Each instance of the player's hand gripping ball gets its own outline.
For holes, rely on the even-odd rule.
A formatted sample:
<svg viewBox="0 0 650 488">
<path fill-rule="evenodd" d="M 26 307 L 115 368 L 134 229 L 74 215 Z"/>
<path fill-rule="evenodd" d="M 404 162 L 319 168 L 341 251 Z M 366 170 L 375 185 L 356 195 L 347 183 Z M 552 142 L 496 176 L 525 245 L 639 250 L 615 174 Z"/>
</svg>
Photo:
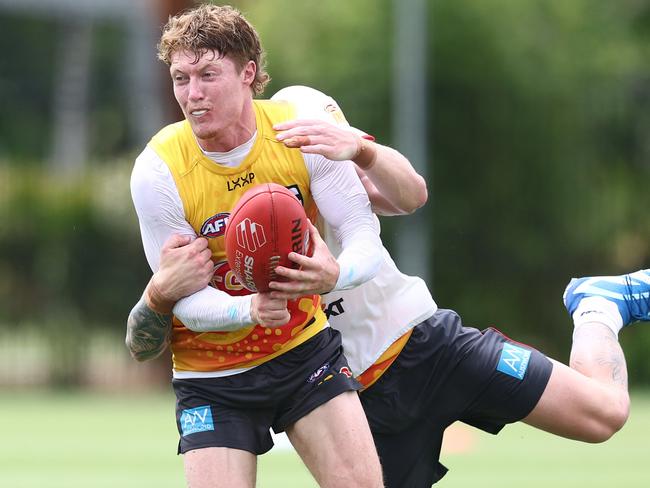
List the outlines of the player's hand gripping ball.
<svg viewBox="0 0 650 488">
<path fill-rule="evenodd" d="M 232 211 L 225 230 L 225 249 L 228 262 L 232 271 L 243 286 L 254 292 L 262 292 L 269 291 L 269 282 L 283 280 L 273 272 L 277 266 L 297 268 L 297 264 L 288 259 L 288 255 L 291 251 L 301 254 L 307 254 L 309 249 L 309 225 L 303 206 L 294 194 L 283 186 L 273 183 L 265 183 L 253 187 L 244 193 Z"/>
</svg>

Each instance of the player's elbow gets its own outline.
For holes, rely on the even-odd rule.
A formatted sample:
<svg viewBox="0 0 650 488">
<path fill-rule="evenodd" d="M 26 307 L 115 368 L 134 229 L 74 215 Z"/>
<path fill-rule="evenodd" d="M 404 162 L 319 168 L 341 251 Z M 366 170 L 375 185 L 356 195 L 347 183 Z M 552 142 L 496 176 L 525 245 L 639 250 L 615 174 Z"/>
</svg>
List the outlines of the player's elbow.
<svg viewBox="0 0 650 488">
<path fill-rule="evenodd" d="M 428 190 L 426 182 L 420 175 L 419 177 L 419 183 L 416 187 L 416 191 L 414 191 L 414 199 L 413 212 L 418 209 L 422 207 L 427 203 L 428 199 Z"/>
<path fill-rule="evenodd" d="M 613 405 L 608 414 L 606 419 L 601 423 L 600 436 L 595 442 L 605 442 L 615 435 L 620 430 L 621 430 L 627 421 L 629 416 L 629 396 L 627 401 L 623 401 Z"/>
<path fill-rule="evenodd" d="M 147 359 L 143 353 L 136 348 L 129 334 L 127 334 L 125 341 L 125 345 L 131 357 L 135 360 L 139 362 L 143 362 Z"/>
<path fill-rule="evenodd" d="M 127 343 L 127 347 L 132 358 L 139 362 L 143 362 L 147 361 L 152 360 L 160 356 L 164 349 L 163 347 L 150 350 L 136 350 Z"/>
<path fill-rule="evenodd" d="M 405 194 L 402 204 L 400 206 L 400 210 L 405 214 L 411 214 L 425 205 L 428 199 L 428 191 L 426 182 L 422 176 L 418 175 L 411 186 Z"/>
<path fill-rule="evenodd" d="M 582 440 L 591 443 L 602 443 L 612 438 L 624 426 L 628 419 L 629 415 L 629 394 L 622 392 L 616 398 L 601 407 L 600 412 L 592 418 L 590 423 L 591 427 L 587 429 Z"/>
<path fill-rule="evenodd" d="M 144 362 L 152 358 L 151 356 L 147 354 L 143 354 L 142 352 L 135 352 L 131 350 L 130 349 L 130 354 L 132 358 L 138 362 Z"/>
<path fill-rule="evenodd" d="M 139 337 L 138 334 L 131 330 L 127 330 L 125 341 L 126 348 L 133 359 L 139 362 L 145 362 L 159 357 L 168 346 L 170 341 L 168 337 L 163 338 L 152 341 L 142 337 Z"/>
</svg>

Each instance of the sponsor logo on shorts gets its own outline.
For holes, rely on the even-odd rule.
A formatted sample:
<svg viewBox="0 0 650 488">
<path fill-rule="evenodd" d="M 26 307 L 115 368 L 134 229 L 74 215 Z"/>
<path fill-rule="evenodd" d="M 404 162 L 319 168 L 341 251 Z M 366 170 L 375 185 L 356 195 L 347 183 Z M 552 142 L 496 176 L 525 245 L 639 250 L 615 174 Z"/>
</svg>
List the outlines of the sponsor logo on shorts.
<svg viewBox="0 0 650 488">
<path fill-rule="evenodd" d="M 307 381 L 310 383 L 312 383 L 318 380 L 326 371 L 330 369 L 330 365 L 328 361 L 327 363 L 326 363 L 320 367 L 310 375 Z"/>
<path fill-rule="evenodd" d="M 199 432 L 214 431 L 214 424 L 211 409 L 209 405 L 207 405 L 189 409 L 183 410 L 180 419 L 180 423 L 182 431 L 182 435 L 185 436 Z"/>
<path fill-rule="evenodd" d="M 353 375 L 351 371 L 347 366 L 344 366 L 340 368 L 339 373 L 344 375 L 349 378 L 352 378 Z"/>
<path fill-rule="evenodd" d="M 498 363 L 497 370 L 501 372 L 521 380 L 524 378 L 529 362 L 531 351 L 527 349 L 507 343 L 504 343 L 503 349 Z"/>
<path fill-rule="evenodd" d="M 330 379 L 334 378 L 334 375 L 332 374 L 328 374 L 323 380 L 319 382 L 317 386 L 319 386 L 323 383 L 330 380 Z"/>
</svg>

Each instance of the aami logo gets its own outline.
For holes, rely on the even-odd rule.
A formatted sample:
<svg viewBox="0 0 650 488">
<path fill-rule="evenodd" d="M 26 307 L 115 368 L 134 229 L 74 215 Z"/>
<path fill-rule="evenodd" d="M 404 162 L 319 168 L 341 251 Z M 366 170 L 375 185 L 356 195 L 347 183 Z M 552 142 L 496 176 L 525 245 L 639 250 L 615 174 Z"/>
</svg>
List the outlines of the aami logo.
<svg viewBox="0 0 650 488">
<path fill-rule="evenodd" d="M 201 236 L 209 238 L 215 238 L 221 236 L 225 233 L 225 229 L 230 215 L 229 213 L 218 213 L 205 221 L 202 226 L 200 230 Z"/>
<path fill-rule="evenodd" d="M 185 436 L 200 432 L 214 430 L 214 426 L 212 414 L 210 406 L 206 405 L 190 409 L 183 410 L 180 419 L 180 423 L 182 431 L 182 435 Z"/>
<path fill-rule="evenodd" d="M 323 309 L 328 320 L 331 317 L 335 317 L 339 315 L 344 313 L 345 311 L 342 304 L 343 304 L 344 298 L 339 298 L 339 299 L 329 303 L 323 305 Z"/>
<path fill-rule="evenodd" d="M 310 383 L 312 383 L 319 379 L 326 371 L 330 369 L 330 365 L 329 363 L 325 363 L 310 375 L 307 381 Z"/>
<path fill-rule="evenodd" d="M 247 185 L 252 183 L 255 177 L 254 173 L 252 171 L 246 175 L 239 177 L 234 180 L 227 180 L 227 190 L 232 191 L 238 188 L 242 188 Z"/>
<path fill-rule="evenodd" d="M 254 222 L 247 218 L 236 226 L 236 232 L 237 242 L 240 247 L 246 248 L 249 252 L 254 252 L 259 248 L 266 244 L 266 239 L 264 229 L 261 225 Z"/>
<path fill-rule="evenodd" d="M 247 295 L 252 293 L 240 283 L 227 261 L 222 261 L 215 265 L 213 277 L 211 281 L 211 285 L 218 290 L 224 291 L 230 295 L 237 296 Z"/>
<path fill-rule="evenodd" d="M 503 373 L 507 374 L 520 380 L 524 378 L 530 358 L 531 352 L 530 350 L 507 343 L 504 343 L 503 349 L 498 363 L 497 370 Z"/>
</svg>

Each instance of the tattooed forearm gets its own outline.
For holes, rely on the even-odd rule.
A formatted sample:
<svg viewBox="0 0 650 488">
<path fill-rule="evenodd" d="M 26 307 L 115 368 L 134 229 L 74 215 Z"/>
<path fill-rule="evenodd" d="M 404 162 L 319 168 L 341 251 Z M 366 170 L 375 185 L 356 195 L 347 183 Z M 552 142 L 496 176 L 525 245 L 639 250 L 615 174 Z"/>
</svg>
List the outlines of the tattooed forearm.
<svg viewBox="0 0 650 488">
<path fill-rule="evenodd" d="M 618 342 L 612 334 L 604 338 L 604 348 L 602 356 L 596 359 L 599 364 L 611 368 L 611 380 L 613 383 L 627 388 L 627 369 L 624 355 Z"/>
<path fill-rule="evenodd" d="M 571 357 L 571 367 L 590 377 L 594 378 L 609 384 L 617 385 L 625 389 L 627 388 L 627 369 L 624 355 L 616 336 L 608 327 L 600 324 L 585 324 L 575 329 L 573 339 L 573 347 Z"/>
<path fill-rule="evenodd" d="M 139 361 L 144 361 L 156 358 L 163 352 L 170 342 L 172 320 L 171 315 L 162 315 L 151 310 L 142 298 L 132 310 L 127 320 L 126 345 L 130 352 L 133 358 Z"/>
</svg>

